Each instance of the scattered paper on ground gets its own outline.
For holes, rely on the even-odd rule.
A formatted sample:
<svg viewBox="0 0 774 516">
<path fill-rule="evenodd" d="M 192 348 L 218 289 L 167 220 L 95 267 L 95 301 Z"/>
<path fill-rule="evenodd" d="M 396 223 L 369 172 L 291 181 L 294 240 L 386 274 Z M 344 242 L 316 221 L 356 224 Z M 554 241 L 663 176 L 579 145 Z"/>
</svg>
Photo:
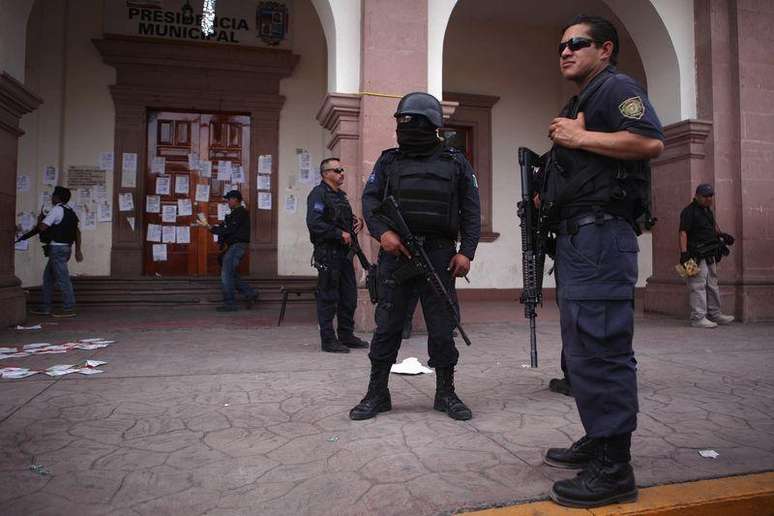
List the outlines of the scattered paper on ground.
<svg viewBox="0 0 774 516">
<path fill-rule="evenodd" d="M 16 326 L 16 330 L 35 330 L 42 329 L 42 328 L 41 324 L 35 324 L 37 325 L 26 326 L 18 325 Z"/>
<path fill-rule="evenodd" d="M 108 363 L 104 361 L 94 360 L 86 360 L 75 364 L 60 364 L 52 366 L 44 370 L 33 370 L 26 368 L 0 368 L 0 376 L 4 379 L 19 379 L 34 375 L 39 373 L 43 373 L 51 377 L 58 377 L 74 373 L 78 373 L 86 375 L 92 375 L 102 373 L 103 371 L 95 368 Z"/>
<path fill-rule="evenodd" d="M 411 375 L 426 374 L 432 374 L 433 370 L 422 365 L 415 356 L 404 359 L 400 364 L 393 364 L 391 368 L 391 373 Z"/>
<path fill-rule="evenodd" d="M 718 457 L 719 455 L 715 450 L 709 449 L 705 449 L 707 450 L 699 450 L 699 452 L 698 452 L 702 457 L 706 458 L 710 458 L 714 459 Z"/>
<path fill-rule="evenodd" d="M 12 358 L 21 358 L 33 355 L 41 355 L 66 353 L 73 350 L 93 350 L 106 347 L 116 341 L 100 338 L 81 339 L 76 342 L 67 342 L 63 344 L 39 343 L 32 343 L 17 347 L 4 346 L 0 348 L 0 360 Z M 26 368 L 12 367 L 0 368 L 0 378 L 7 379 L 20 379 L 40 373 L 53 377 L 57 377 L 75 373 L 86 375 L 92 375 L 104 372 L 96 368 L 108 362 L 97 360 L 86 360 L 75 364 L 65 364 L 55 365 L 43 370 L 34 370 Z"/>
</svg>

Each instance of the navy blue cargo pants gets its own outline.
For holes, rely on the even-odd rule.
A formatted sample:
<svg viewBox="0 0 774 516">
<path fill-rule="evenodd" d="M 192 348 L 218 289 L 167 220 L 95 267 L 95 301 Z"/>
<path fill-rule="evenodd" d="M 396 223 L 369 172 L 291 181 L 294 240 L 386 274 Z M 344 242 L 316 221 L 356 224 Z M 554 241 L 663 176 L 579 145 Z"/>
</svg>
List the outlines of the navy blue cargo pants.
<svg viewBox="0 0 774 516">
<path fill-rule="evenodd" d="M 339 339 L 353 335 L 354 325 L 354 314 L 357 303 L 357 287 L 352 259 L 347 246 L 327 244 L 315 247 L 314 254 L 315 265 L 318 269 L 318 282 L 316 294 L 317 315 L 321 338 L 324 342 L 336 340 L 333 324 L 334 315 L 337 321 Z"/>
<path fill-rule="evenodd" d="M 406 259 L 391 255 L 381 250 L 378 264 L 379 280 L 379 299 L 375 313 L 376 329 L 373 336 L 369 356 L 372 362 L 395 363 L 401 343 L 404 324 L 409 315 L 410 301 L 418 293 L 428 331 L 428 351 L 430 359 L 428 365 L 433 368 L 454 367 L 457 363 L 459 354 L 453 339 L 453 331 L 456 325 L 454 316 L 447 310 L 445 301 L 437 294 L 423 277 L 416 277 L 400 283 L 394 279 L 393 274 L 406 263 Z M 454 279 L 447 269 L 452 258 L 457 253 L 453 244 L 450 240 L 448 245 L 439 248 L 428 245 L 424 246 L 432 264 L 458 310 Z"/>
<path fill-rule="evenodd" d="M 557 242 L 556 266 L 559 279 L 558 295 L 564 356 L 570 381 L 583 426 L 589 438 L 602 438 L 634 432 L 636 425 L 638 406 L 636 367 L 633 348 L 634 291 L 637 279 L 637 260 L 638 246 L 636 236 L 630 224 L 621 218 L 581 226 L 568 231 L 563 223 Z"/>
</svg>

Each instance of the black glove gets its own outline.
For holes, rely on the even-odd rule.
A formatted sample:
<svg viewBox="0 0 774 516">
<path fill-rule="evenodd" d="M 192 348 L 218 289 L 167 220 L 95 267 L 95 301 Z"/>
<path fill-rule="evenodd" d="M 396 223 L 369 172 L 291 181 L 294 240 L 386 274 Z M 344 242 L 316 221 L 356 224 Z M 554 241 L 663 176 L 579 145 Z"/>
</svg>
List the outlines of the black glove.
<svg viewBox="0 0 774 516">
<path fill-rule="evenodd" d="M 680 257 L 680 264 L 683 264 L 687 262 L 691 259 L 691 257 L 688 252 L 681 252 Z"/>
<path fill-rule="evenodd" d="M 720 232 L 719 235 L 720 239 L 722 240 L 724 244 L 729 245 L 733 245 L 735 241 L 735 239 L 732 235 L 725 233 Z"/>
</svg>

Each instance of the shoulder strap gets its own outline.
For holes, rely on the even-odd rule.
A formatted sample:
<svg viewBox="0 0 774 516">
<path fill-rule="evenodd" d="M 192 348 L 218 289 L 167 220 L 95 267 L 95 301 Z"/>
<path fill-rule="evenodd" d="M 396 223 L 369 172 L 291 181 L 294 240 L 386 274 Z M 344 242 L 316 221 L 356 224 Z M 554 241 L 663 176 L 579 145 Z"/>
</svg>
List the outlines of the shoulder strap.
<svg viewBox="0 0 774 516">
<path fill-rule="evenodd" d="M 568 115 L 569 118 L 576 118 L 578 113 L 582 110 L 588 100 L 592 96 L 609 80 L 613 77 L 614 73 L 609 69 L 605 69 L 596 76 L 591 82 L 579 95 L 575 103 L 570 107 Z"/>
<path fill-rule="evenodd" d="M 394 162 L 398 154 L 399 150 L 398 148 L 391 148 L 382 152 L 382 153 L 379 159 L 383 160 L 383 164 L 385 168 L 386 176 L 386 181 L 383 193 L 383 197 L 382 200 L 385 201 L 390 194 L 389 192 L 392 180 L 392 172 L 390 169 L 391 164 Z"/>
</svg>

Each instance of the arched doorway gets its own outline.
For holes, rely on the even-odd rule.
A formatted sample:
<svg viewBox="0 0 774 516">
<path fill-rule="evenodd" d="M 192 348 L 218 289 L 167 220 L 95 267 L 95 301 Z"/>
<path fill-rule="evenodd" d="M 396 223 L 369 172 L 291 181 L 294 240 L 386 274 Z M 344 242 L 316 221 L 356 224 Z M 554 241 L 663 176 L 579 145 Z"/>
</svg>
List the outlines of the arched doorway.
<svg viewBox="0 0 774 516">
<path fill-rule="evenodd" d="M 640 54 L 626 28 L 601 0 L 586 0 L 572 3 L 549 0 L 517 2 L 495 1 L 484 4 L 464 0 L 457 2 L 450 16 L 444 39 L 442 88 L 444 100 L 459 100 L 460 106 L 448 123 L 467 125 L 460 117 L 465 111 L 471 111 L 481 98 L 490 99 L 489 127 L 477 126 L 467 138 L 475 148 L 473 152 L 491 154 L 491 169 L 478 169 L 482 206 L 491 206 L 491 232 L 500 234 L 498 239 L 480 244 L 476 259 L 477 288 L 520 288 L 522 283 L 519 258 L 520 240 L 515 200 L 520 197 L 516 151 L 517 146 L 526 146 L 542 153 L 551 146 L 546 134 L 548 125 L 574 91 L 558 72 L 556 49 L 562 27 L 579 12 L 599 14 L 612 20 L 618 25 L 621 47 L 618 68 L 646 85 L 648 81 Z M 651 273 L 650 235 L 641 239 L 640 287 Z M 552 287 L 553 277 L 547 277 L 545 286 Z M 485 212 L 483 222 L 486 227 L 487 216 Z"/>
</svg>

